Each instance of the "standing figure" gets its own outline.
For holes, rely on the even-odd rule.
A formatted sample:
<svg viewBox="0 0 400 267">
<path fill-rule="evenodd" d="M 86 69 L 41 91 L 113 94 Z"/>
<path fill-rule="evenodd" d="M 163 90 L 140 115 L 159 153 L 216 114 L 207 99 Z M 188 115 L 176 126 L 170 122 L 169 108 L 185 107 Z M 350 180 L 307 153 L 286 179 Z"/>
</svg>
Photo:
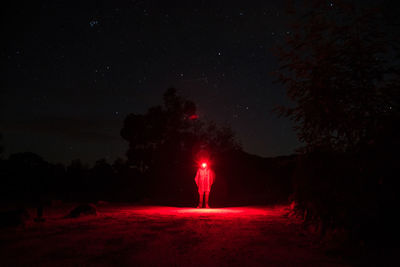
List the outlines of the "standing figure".
<svg viewBox="0 0 400 267">
<path fill-rule="evenodd" d="M 213 184 L 215 179 L 215 175 L 213 171 L 211 170 L 206 162 L 203 162 L 197 172 L 195 179 L 195 181 L 197 185 L 199 194 L 199 204 L 196 208 L 202 208 L 203 204 L 203 196 L 205 193 L 205 202 L 206 208 L 210 208 L 208 204 L 210 190 L 212 185 Z"/>
</svg>

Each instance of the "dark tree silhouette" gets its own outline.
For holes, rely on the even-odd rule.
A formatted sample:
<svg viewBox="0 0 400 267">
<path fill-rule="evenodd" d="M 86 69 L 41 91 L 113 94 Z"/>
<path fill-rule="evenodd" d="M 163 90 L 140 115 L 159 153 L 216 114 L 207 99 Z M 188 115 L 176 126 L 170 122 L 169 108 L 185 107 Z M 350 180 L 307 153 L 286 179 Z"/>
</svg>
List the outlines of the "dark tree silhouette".
<svg viewBox="0 0 400 267">
<path fill-rule="evenodd" d="M 108 163 L 106 159 L 103 158 L 96 161 L 93 167 L 90 171 L 90 177 L 92 189 L 95 194 L 94 195 L 96 200 L 102 200 L 100 199 L 106 200 L 103 198 L 106 196 L 110 196 L 111 192 L 116 191 L 114 177 L 114 171 L 112 165 Z M 107 201 L 111 199 L 106 199 Z"/>
<path fill-rule="evenodd" d="M 293 180 L 293 211 L 304 218 L 306 225 L 311 225 L 322 234 L 344 232 L 343 239 L 357 245 L 362 244 L 367 247 L 379 247 L 396 245 L 400 232 L 392 219 L 393 211 L 399 204 L 398 189 L 400 185 L 397 177 L 399 173 L 398 154 L 400 146 L 398 128 L 400 102 L 398 44 L 387 31 L 394 25 L 387 25 L 379 9 L 360 9 L 346 1 L 335 1 L 333 7 L 324 0 L 306 1 L 311 4 L 303 17 L 299 15 L 291 33 L 287 37 L 285 46 L 278 48 L 278 56 L 282 66 L 279 72 L 279 80 L 286 88 L 288 96 L 293 100 L 294 106 L 277 108 L 278 113 L 295 121 L 298 139 L 306 144 L 298 158 Z"/>
<path fill-rule="evenodd" d="M 228 127 L 219 127 L 213 122 L 205 122 L 200 119 L 192 119 L 192 115 L 196 115 L 196 105 L 191 101 L 185 99 L 177 95 L 175 89 L 171 88 L 165 92 L 163 99 L 164 101 L 163 106 L 150 107 L 146 114 L 132 114 L 128 115 L 124 122 L 124 126 L 121 131 L 121 136 L 129 142 L 129 149 L 127 153 L 129 163 L 144 172 L 150 167 L 154 161 L 154 151 L 160 152 L 166 148 L 169 152 L 173 152 L 167 149 L 176 149 L 183 151 L 191 152 L 194 145 L 200 142 L 213 148 L 213 152 L 231 149 L 239 149 L 240 147 L 235 138 L 233 131 Z"/>
<path fill-rule="evenodd" d="M 207 147 L 211 155 L 216 155 L 224 151 L 240 149 L 232 130 L 228 127 L 218 127 L 214 122 L 205 122 L 196 116 L 196 106 L 193 102 L 178 95 L 175 89 L 171 88 L 163 94 L 163 105 L 152 107 L 144 114 L 130 114 L 126 118 L 120 135 L 130 144 L 127 154 L 129 166 L 139 171 L 143 177 L 141 177 L 143 190 L 159 192 L 154 194 L 166 194 L 170 196 L 177 196 L 185 194 L 188 199 L 195 188 L 190 177 L 194 175 L 195 169 L 195 155 L 201 147 Z"/>
<path fill-rule="evenodd" d="M 294 107 L 281 107 L 277 109 L 280 114 L 288 117 L 295 121 L 299 140 L 305 143 L 308 150 L 318 147 L 328 147 L 335 150 L 344 151 L 352 150 L 362 144 L 374 142 L 381 128 L 388 127 L 385 123 L 399 119 L 399 81 L 398 60 L 392 60 L 395 49 L 393 40 L 387 40 L 391 36 L 383 31 L 388 28 L 377 8 L 359 10 L 352 4 L 341 1 L 337 1 L 333 7 L 325 1 L 310 1 L 310 5 L 306 15 L 297 20 L 290 35 L 286 39 L 286 46 L 277 49 L 282 68 L 279 72 L 279 81 L 285 85 L 288 95 L 295 103 Z"/>
<path fill-rule="evenodd" d="M 2 154 L 4 150 L 4 147 L 0 144 L 0 160 L 2 155 Z M 3 137 L 1 133 L 0 134 L 0 142 L 2 141 Z"/>
<path fill-rule="evenodd" d="M 80 159 L 76 159 L 71 161 L 71 162 L 66 168 L 66 172 L 67 180 L 65 184 L 66 190 L 68 193 L 67 199 L 72 200 L 76 199 L 81 200 L 86 200 L 85 197 L 90 197 L 89 194 L 91 186 L 89 179 L 89 166 L 83 164 Z"/>
<path fill-rule="evenodd" d="M 2 187 L 1 185 L 2 196 L 8 200 L 21 202 L 25 201 L 38 202 L 44 195 L 48 193 L 51 183 L 51 167 L 43 158 L 36 154 L 29 152 L 11 154 L 8 160 L 3 164 Z"/>
</svg>

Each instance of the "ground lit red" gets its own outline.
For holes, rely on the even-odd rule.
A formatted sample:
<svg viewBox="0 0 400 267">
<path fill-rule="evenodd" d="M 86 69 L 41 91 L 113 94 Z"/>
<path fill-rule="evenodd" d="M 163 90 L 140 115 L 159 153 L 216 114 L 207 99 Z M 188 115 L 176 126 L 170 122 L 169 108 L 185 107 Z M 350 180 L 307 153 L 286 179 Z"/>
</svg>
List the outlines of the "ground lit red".
<svg viewBox="0 0 400 267">
<path fill-rule="evenodd" d="M 136 207 L 122 208 L 120 210 L 121 213 L 129 214 L 146 215 L 152 215 L 173 217 L 190 216 L 194 217 L 199 216 L 225 217 L 258 216 L 280 216 L 284 213 L 287 208 L 286 206 L 266 207 L 235 207 L 200 209 L 195 208 L 177 207 L 155 206 L 134 206 Z"/>
</svg>

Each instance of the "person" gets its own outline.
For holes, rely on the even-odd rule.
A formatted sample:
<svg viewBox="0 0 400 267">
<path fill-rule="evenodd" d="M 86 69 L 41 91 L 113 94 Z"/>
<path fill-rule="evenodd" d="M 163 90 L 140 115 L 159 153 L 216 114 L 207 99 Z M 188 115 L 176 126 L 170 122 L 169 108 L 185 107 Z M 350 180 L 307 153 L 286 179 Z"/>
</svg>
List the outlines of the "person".
<svg viewBox="0 0 400 267">
<path fill-rule="evenodd" d="M 195 179 L 196 184 L 198 188 L 199 198 L 199 204 L 196 208 L 202 208 L 203 204 L 203 197 L 205 193 L 205 204 L 206 208 L 210 208 L 208 204 L 210 190 L 212 185 L 213 184 L 215 179 L 215 175 L 214 173 L 209 166 L 207 162 L 202 162 L 199 169 L 197 171 Z"/>
</svg>

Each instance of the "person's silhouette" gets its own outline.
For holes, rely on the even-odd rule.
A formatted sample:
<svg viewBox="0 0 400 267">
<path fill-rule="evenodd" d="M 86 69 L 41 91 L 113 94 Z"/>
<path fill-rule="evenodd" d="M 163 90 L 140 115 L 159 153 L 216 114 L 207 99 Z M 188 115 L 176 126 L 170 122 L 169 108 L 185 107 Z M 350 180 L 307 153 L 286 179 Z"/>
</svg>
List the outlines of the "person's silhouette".
<svg viewBox="0 0 400 267">
<path fill-rule="evenodd" d="M 215 179 L 215 175 L 213 171 L 211 169 L 206 162 L 202 162 L 200 167 L 197 171 L 195 179 L 196 184 L 197 184 L 199 195 L 199 204 L 196 208 L 202 208 L 203 204 L 203 196 L 205 193 L 205 202 L 206 208 L 210 208 L 208 204 L 210 190 L 212 185 L 213 184 Z"/>
</svg>

